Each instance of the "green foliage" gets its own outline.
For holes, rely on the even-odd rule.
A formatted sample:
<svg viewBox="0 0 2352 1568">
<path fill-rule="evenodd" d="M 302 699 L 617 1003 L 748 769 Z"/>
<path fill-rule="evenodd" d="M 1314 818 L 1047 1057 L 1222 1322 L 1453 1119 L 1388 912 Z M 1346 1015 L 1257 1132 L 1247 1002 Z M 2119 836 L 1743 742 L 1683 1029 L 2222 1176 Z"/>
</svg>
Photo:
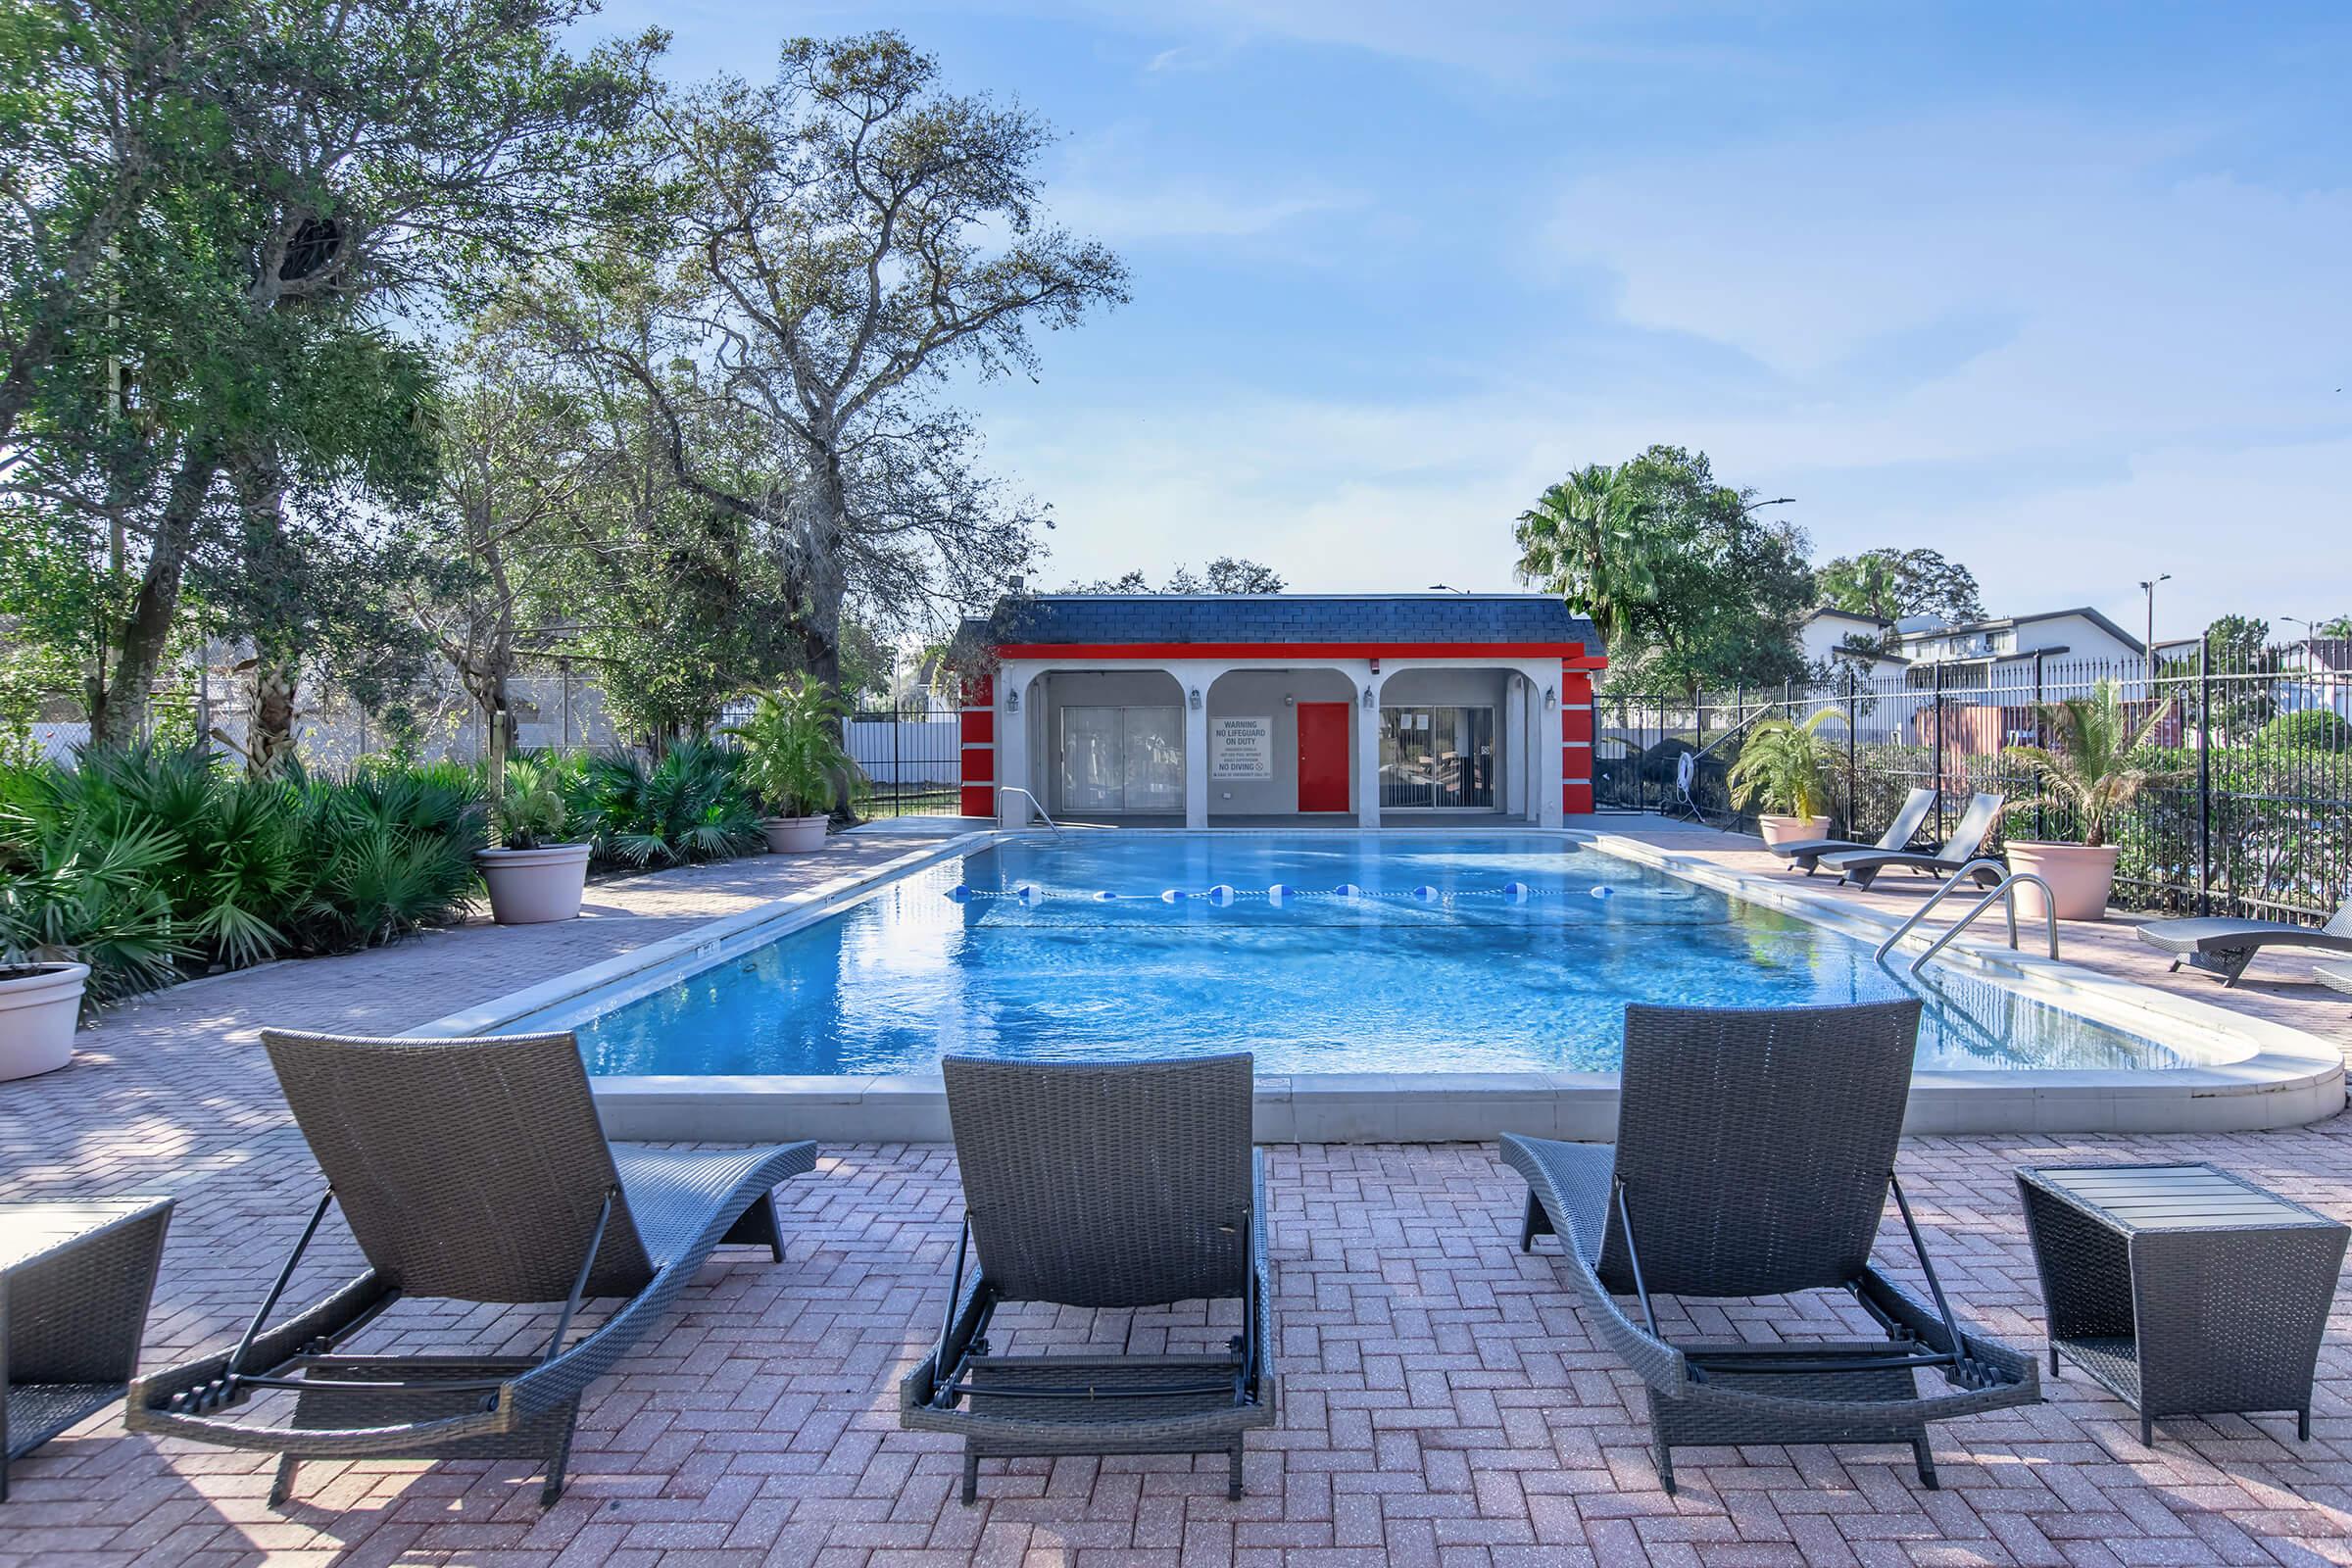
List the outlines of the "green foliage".
<svg viewBox="0 0 2352 1568">
<path fill-rule="evenodd" d="M 574 803 L 576 818 L 590 835 L 597 860 L 636 867 L 659 867 L 724 858 L 754 851 L 763 843 L 758 816 L 737 771 L 737 757 L 697 739 L 674 744 L 656 764 L 634 752 L 593 756 L 582 768 Z"/>
<path fill-rule="evenodd" d="M 1146 594 L 1150 593 L 1242 595 L 1281 594 L 1286 587 L 1283 578 L 1269 567 L 1247 559 L 1221 556 L 1212 560 L 1198 573 L 1180 563 L 1158 588 L 1152 587 L 1143 569 L 1132 569 L 1116 578 L 1070 584 L 1057 591 L 1072 594 Z"/>
<path fill-rule="evenodd" d="M 1654 602 L 1657 590 L 1648 535 L 1653 502 L 1627 467 L 1590 465 L 1546 489 L 1534 507 L 1520 515 L 1514 533 L 1522 555 L 1516 570 L 1520 578 L 1561 596 L 1570 609 L 1590 619 L 1611 652 L 1616 654 L 1632 633 L 1633 606 Z"/>
<path fill-rule="evenodd" d="M 556 765 L 534 759 L 514 757 L 505 763 L 505 787 L 492 811 L 493 827 L 502 846 L 511 850 L 533 850 L 564 841 L 570 815 L 563 773 Z"/>
<path fill-rule="evenodd" d="M 2352 751 L 2352 722 L 2328 710 L 2309 710 L 2278 715 L 2263 725 L 2256 738 L 2257 747 L 2277 750 L 2299 749 L 2332 753 Z"/>
<path fill-rule="evenodd" d="M 2211 622 L 2205 632 L 2211 665 L 2215 670 L 2233 673 L 2255 671 L 2264 667 L 2270 628 L 2266 619 L 2230 613 Z"/>
<path fill-rule="evenodd" d="M 2052 742 L 2046 747 L 2012 747 L 2006 756 L 2029 770 L 2042 794 L 2040 804 L 2055 804 L 2073 809 L 2084 847 L 2104 847 L 2112 821 L 2150 784 L 2172 776 L 2167 770 L 2147 765 L 2136 758 L 2172 710 L 2169 699 L 2134 725 L 2114 680 L 2101 680 L 2090 695 L 2040 705 L 2038 711 Z"/>
<path fill-rule="evenodd" d="M 54 962 L 88 963 L 85 1009 L 176 980 L 178 959 L 186 950 L 174 929 L 172 907 L 154 877 L 174 851 L 169 833 L 159 824 L 144 824 L 113 836 L 57 813 L 33 767 L 0 771 L 0 967 Z"/>
<path fill-rule="evenodd" d="M 1741 743 L 1740 754 L 1726 776 L 1733 804 L 1744 809 L 1760 801 L 1769 811 L 1806 817 L 1823 814 L 1829 802 L 1828 776 L 1837 753 L 1817 734 L 1822 722 L 1832 717 L 1843 717 L 1834 710 L 1822 710 L 1801 725 L 1778 718 L 1759 722 Z"/>
<path fill-rule="evenodd" d="M 168 913 L 175 954 L 197 970 L 243 967 L 287 956 L 351 950 L 462 916 L 474 894 L 471 853 L 482 841 L 481 790 L 461 771 L 364 770 L 346 783 L 308 779 L 294 768 L 252 779 L 194 751 L 141 748 L 86 750 L 75 768 L 43 765 L 11 771 L 7 793 L 19 815 L 94 845 L 155 842 L 159 853 L 140 860 L 137 878 Z"/>
<path fill-rule="evenodd" d="M 741 741 L 740 779 L 755 800 L 780 817 L 823 814 L 837 797 L 850 790 L 858 779 L 858 767 L 840 743 L 839 728 L 844 707 L 811 679 L 787 680 L 772 691 L 760 693 L 750 717 L 725 732 Z"/>
<path fill-rule="evenodd" d="M 1968 568 L 1933 550 L 1882 548 L 1829 562 L 1815 574 L 1822 604 L 1890 623 L 1914 614 L 1933 613 L 1955 625 L 1984 618 L 1978 583 Z"/>
</svg>

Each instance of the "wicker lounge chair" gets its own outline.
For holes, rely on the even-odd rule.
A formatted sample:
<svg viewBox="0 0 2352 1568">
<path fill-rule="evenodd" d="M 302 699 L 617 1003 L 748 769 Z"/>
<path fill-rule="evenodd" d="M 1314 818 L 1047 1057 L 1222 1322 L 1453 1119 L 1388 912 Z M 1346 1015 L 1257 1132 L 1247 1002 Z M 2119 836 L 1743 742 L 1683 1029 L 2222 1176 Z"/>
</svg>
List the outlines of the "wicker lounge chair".
<svg viewBox="0 0 2352 1568">
<path fill-rule="evenodd" d="M 1901 866 L 1925 873 L 1949 876 L 1977 858 L 1984 842 L 1998 822 L 2005 800 L 2000 795 L 1982 793 L 1975 795 L 1943 849 L 1933 853 L 1865 848 L 1821 855 L 1818 864 L 1840 873 L 1841 881 L 1866 889 L 1881 871 Z M 1980 868 L 1973 879 L 1986 886 L 1999 879 L 1998 868 Z"/>
<path fill-rule="evenodd" d="M 782 1239 L 771 1187 L 814 1166 L 814 1144 L 695 1152 L 607 1144 L 576 1045 L 570 1033 L 466 1040 L 370 1040 L 265 1030 L 262 1037 L 294 1114 L 329 1183 L 276 1281 L 236 1348 L 137 1379 L 125 1415 L 130 1429 L 281 1454 L 270 1502 L 283 1501 L 300 1459 L 388 1456 L 541 1459 L 546 1466 L 543 1504 L 560 1496 L 582 1391 L 659 1320 L 712 1248 L 723 1243 L 765 1247 L 781 1262 Z M 483 1303 L 563 1302 L 553 1333 L 535 1355 L 346 1355 L 335 1347 L 404 1295 Z M 272 1328 L 268 1321 L 332 1202 L 339 1205 L 369 1267 L 364 1275 Z M 591 1297 L 627 1298 L 591 1333 L 564 1343 L 579 1301 Z"/>
<path fill-rule="evenodd" d="M 946 1058 L 942 1068 L 967 1206 L 939 1345 L 901 1385 L 901 1425 L 963 1437 L 962 1502 L 974 1502 L 980 1457 L 1227 1452 L 1229 1497 L 1240 1497 L 1244 1433 L 1274 1423 L 1277 1397 L 1262 1169 L 1251 1146 L 1252 1057 L 1237 1054 L 1189 1060 L 1072 1065 Z M 1029 1301 L 1088 1308 L 1125 1308 L 1229 1298 L 1241 1301 L 1241 1327 L 1222 1354 L 993 1354 L 986 1336 L 999 1303 Z M 967 1251 L 977 1247 L 978 1268 L 966 1282 Z"/>
<path fill-rule="evenodd" d="M 2337 991 L 2352 995 L 2352 964 L 2316 965 L 2312 974 L 2320 983 Z"/>
<path fill-rule="evenodd" d="M 1926 1487 L 1936 1487 L 1927 1423 L 2039 1400 L 2036 1370 L 2031 1358 L 1963 1327 L 1946 1299 L 1892 1170 L 1914 1057 L 1919 1003 L 1759 1010 L 1627 1007 L 1618 1140 L 1614 1148 L 1504 1136 L 1503 1157 L 1531 1186 L 1520 1245 L 1556 1232 L 1585 1324 L 1646 1383 L 1656 1463 L 1666 1492 L 1676 1491 L 1671 1450 L 1688 1445 L 1909 1443 Z M 1828 1288 L 1849 1290 L 1886 1336 L 1867 1342 L 1669 1343 L 1658 1330 L 1653 1297 L 1758 1297 Z M 1934 1302 L 1926 1306 L 1871 1264 L 1870 1255 L 1889 1191 L 1902 1214 Z M 1920 1372 L 1936 1372 L 1949 1388 L 1922 1395 Z M 1636 1297 L 1639 1322 L 1614 1298 Z"/>
<path fill-rule="evenodd" d="M 1785 842 L 1768 847 L 1774 855 L 1790 860 L 1809 875 L 1813 874 L 1822 856 L 1871 848 L 1890 852 L 1904 852 L 1935 805 L 1937 793 L 1933 788 L 1913 788 L 1887 829 L 1875 846 L 1861 846 L 1847 840 L 1822 839 Z"/>
<path fill-rule="evenodd" d="M 2175 956 L 2170 969 L 2177 971 L 2182 963 L 2222 976 L 2226 985 L 2233 985 L 2260 949 L 2275 946 L 2352 954 L 2352 901 L 2347 901 L 2325 925 L 2318 927 L 2276 921 L 2213 917 L 2155 920 L 2137 927 L 2141 941 Z"/>
</svg>

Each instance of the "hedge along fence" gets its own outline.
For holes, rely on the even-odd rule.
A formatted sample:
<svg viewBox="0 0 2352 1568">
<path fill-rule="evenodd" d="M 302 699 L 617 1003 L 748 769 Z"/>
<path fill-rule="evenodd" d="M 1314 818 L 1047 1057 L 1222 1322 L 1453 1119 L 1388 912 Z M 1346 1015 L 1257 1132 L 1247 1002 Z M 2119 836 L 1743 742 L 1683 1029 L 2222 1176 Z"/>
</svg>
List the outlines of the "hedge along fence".
<svg viewBox="0 0 2352 1568">
<path fill-rule="evenodd" d="M 488 842 L 486 772 L 478 765 L 363 763 L 341 779 L 307 776 L 299 768 L 259 780 L 200 751 L 143 746 L 118 752 L 84 752 L 72 766 L 50 761 L 0 767 L 0 963 L 68 958 L 92 964 L 91 1001 L 102 1003 L 197 975 L 295 956 L 356 951 L 465 918 L 481 895 L 473 855 Z M 600 865 L 631 871 L 758 853 L 765 847 L 731 755 L 701 743 L 675 747 L 657 764 L 630 755 L 565 758 L 557 763 L 567 809 L 566 836 L 590 840 Z"/>
<path fill-rule="evenodd" d="M 1922 837 L 1947 834 L 1969 794 L 1983 789 L 2025 803 L 2036 794 L 2034 778 L 2007 751 L 2042 739 L 2035 704 L 2089 695 L 2102 680 L 2113 680 L 2133 715 L 2165 714 L 2137 761 L 2164 776 L 2115 821 L 2110 834 L 2120 850 L 2116 902 L 2126 907 L 2324 920 L 2352 896 L 2352 677 L 2331 666 L 2346 651 L 2342 642 L 2268 648 L 2225 663 L 2198 648 L 2150 671 L 2144 662 L 2077 661 L 2031 656 L 1912 668 L 1892 677 L 1861 678 L 1844 673 L 1811 686 L 1664 698 L 1603 694 L 1599 711 L 1598 803 L 1603 809 L 1665 809 L 1677 805 L 1677 758 L 1697 756 L 1693 793 L 1706 819 L 1719 826 L 1752 827 L 1752 816 L 1732 809 L 1722 778 L 1755 721 L 1782 713 L 1801 719 L 1826 707 L 1839 712 L 1822 731 L 1842 756 L 1830 780 L 1840 832 L 1875 839 L 1912 787 L 1937 786 L 1942 799 Z M 1993 848 L 2015 839 L 2075 837 L 2078 824 L 2060 808 L 2018 806 L 2006 812 Z"/>
</svg>

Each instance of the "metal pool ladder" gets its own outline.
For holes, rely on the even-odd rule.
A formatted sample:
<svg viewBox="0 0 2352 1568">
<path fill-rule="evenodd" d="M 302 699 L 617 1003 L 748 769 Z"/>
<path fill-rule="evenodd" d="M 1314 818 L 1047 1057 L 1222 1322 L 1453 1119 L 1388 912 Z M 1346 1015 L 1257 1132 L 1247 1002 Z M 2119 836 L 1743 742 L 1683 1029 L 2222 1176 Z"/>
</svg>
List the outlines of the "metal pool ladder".
<svg viewBox="0 0 2352 1568">
<path fill-rule="evenodd" d="M 2042 889 L 2048 955 L 2053 961 L 2060 957 L 2052 890 L 2043 879 L 2033 873 L 2009 871 L 1997 858 L 1982 858 L 1971 860 L 1952 875 L 1876 950 L 1875 957 L 1883 963 L 1890 952 L 1945 898 L 1981 868 L 2001 871 L 1999 880 L 1912 961 L 1907 972 L 1916 976 L 1925 964 L 1964 931 L 1981 914 L 1997 900 L 2005 900 L 2010 949 L 2020 946 L 2014 889 L 2023 881 Z"/>
<path fill-rule="evenodd" d="M 1053 819 L 1040 801 L 1027 789 L 1015 786 L 999 786 L 1001 794 L 1017 795 L 1028 801 L 1039 816 L 1057 837 L 1061 831 L 1061 827 Z"/>
</svg>

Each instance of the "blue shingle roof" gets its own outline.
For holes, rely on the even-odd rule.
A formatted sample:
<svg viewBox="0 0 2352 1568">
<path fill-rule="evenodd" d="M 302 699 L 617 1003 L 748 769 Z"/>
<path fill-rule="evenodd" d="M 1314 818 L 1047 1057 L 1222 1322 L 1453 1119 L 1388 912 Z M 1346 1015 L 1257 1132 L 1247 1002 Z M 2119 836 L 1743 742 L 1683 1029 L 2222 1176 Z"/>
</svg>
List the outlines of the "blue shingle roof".
<svg viewBox="0 0 2352 1568">
<path fill-rule="evenodd" d="M 967 635 L 992 644 L 1345 643 L 1582 644 L 1590 655 L 1601 653 L 1600 639 L 1589 620 L 1571 612 L 1559 599 L 1538 595 L 1027 595 L 1002 600 L 988 620 L 966 622 Z"/>
</svg>

